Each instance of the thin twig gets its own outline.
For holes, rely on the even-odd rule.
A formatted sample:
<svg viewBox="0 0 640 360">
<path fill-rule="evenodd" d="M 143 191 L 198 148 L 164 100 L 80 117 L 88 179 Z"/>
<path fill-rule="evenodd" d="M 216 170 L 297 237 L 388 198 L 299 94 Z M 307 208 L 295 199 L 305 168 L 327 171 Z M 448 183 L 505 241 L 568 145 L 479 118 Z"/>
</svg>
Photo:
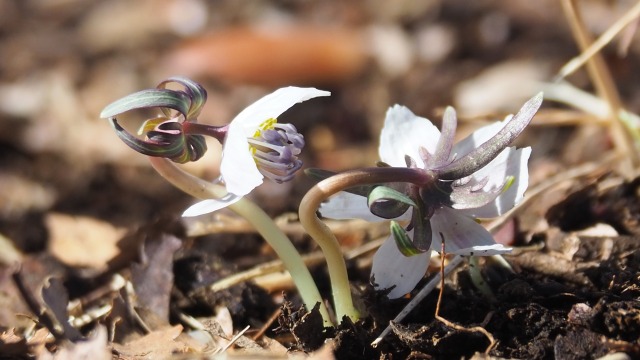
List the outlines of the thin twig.
<svg viewBox="0 0 640 360">
<path fill-rule="evenodd" d="M 440 285 L 441 285 L 436 305 L 435 315 L 435 319 L 441 322 L 447 326 L 460 331 L 471 332 L 479 332 L 486 336 L 490 343 L 485 351 L 486 355 L 496 344 L 495 338 L 487 330 L 480 326 L 469 327 L 469 328 L 456 324 L 440 316 L 439 314 L 442 297 L 444 289 L 444 281 L 445 277 L 444 272 L 444 255 L 441 261 L 441 270 Z M 440 253 L 445 254 L 445 242 L 443 237 L 442 242 L 442 249 Z"/>
<path fill-rule="evenodd" d="M 209 286 L 210 291 L 220 291 L 252 279 L 260 286 L 260 277 L 285 270 L 282 260 L 277 259 L 275 260 L 260 264 L 248 269 L 229 276 L 217 281 Z M 350 260 L 357 258 L 378 248 L 386 240 L 387 235 L 368 242 L 354 249 L 349 250 L 345 254 L 345 259 Z M 302 256 L 305 265 L 312 268 L 325 262 L 323 251 L 316 251 Z"/>
<path fill-rule="evenodd" d="M 622 108 L 622 102 L 612 77 L 601 54 L 598 51 L 588 58 L 586 65 L 589 75 L 598 95 L 604 99 L 609 106 L 609 117 L 611 120 L 611 134 L 617 151 L 621 154 L 627 156 L 621 166 L 621 171 L 625 176 L 630 177 L 633 170 L 640 162 L 639 154 L 634 151 L 635 148 L 630 134 L 625 131 L 624 127 L 619 118 Z M 561 3 L 566 17 L 571 27 L 575 40 L 582 52 L 587 50 L 593 42 L 592 38 L 585 28 L 583 20 L 576 6 L 576 0 L 562 0 Z"/>
<path fill-rule="evenodd" d="M 282 309 L 278 308 L 277 310 L 273 312 L 273 313 L 262 326 L 251 338 L 252 340 L 256 341 L 262 337 L 265 333 L 278 318 L 282 313 Z"/>
<path fill-rule="evenodd" d="M 627 27 L 630 24 L 637 20 L 640 15 L 640 0 L 602 34 L 591 45 L 584 49 L 580 55 L 575 57 L 565 64 L 560 70 L 555 80 L 560 80 L 572 74 L 582 66 L 605 46 L 612 41 L 614 37 Z"/>
<path fill-rule="evenodd" d="M 255 229 L 250 222 L 243 218 L 237 217 L 222 213 L 218 212 L 207 218 L 183 218 L 182 222 L 185 225 L 187 236 L 192 237 L 221 233 L 229 234 L 242 233 L 255 233 Z M 273 219 L 277 226 L 286 234 L 294 236 L 302 235 L 306 235 L 306 232 L 302 226 L 297 220 L 297 214 L 288 213 Z M 346 221 L 337 220 L 325 222 L 335 234 L 344 234 L 351 233 L 355 230 L 366 230 L 371 227 L 371 223 L 358 219 Z"/>
<path fill-rule="evenodd" d="M 222 350 L 218 353 L 223 353 L 227 351 L 239 338 L 243 336 L 246 331 L 250 328 L 250 325 L 247 325 L 246 327 L 233 337 L 225 347 L 221 349 Z"/>
<path fill-rule="evenodd" d="M 215 282 L 207 287 L 213 292 L 217 292 L 258 277 L 286 270 L 282 261 L 278 259 L 257 265 L 249 269 L 229 276 Z M 324 257 L 322 251 L 317 251 L 303 256 L 301 257 L 306 266 L 310 267 L 314 267 L 324 263 Z M 193 291 L 199 291 L 198 289 Z"/>
</svg>

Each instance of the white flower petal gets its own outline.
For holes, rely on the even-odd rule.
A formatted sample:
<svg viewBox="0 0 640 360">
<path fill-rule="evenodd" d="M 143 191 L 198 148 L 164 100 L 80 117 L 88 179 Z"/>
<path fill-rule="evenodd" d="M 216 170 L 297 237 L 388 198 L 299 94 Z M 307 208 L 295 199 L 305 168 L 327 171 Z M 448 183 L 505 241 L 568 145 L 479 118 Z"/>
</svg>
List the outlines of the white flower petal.
<svg viewBox="0 0 640 360">
<path fill-rule="evenodd" d="M 220 167 L 220 171 L 228 191 L 238 196 L 244 196 L 262 183 L 263 176 L 259 171 L 250 152 L 247 138 L 253 137 L 260 124 L 271 118 L 276 118 L 289 108 L 297 103 L 319 96 L 329 96 L 330 92 L 309 88 L 287 87 L 278 90 L 260 99 L 240 112 L 230 124 L 223 148 L 223 155 Z"/>
<path fill-rule="evenodd" d="M 277 118 L 283 113 L 295 104 L 317 97 L 324 96 L 329 96 L 331 92 L 319 90 L 314 88 L 303 88 L 290 86 L 279 89 L 263 97 L 241 111 L 232 121 L 230 126 L 240 125 L 251 130 L 247 137 L 253 136 L 253 133 L 259 125 L 269 118 Z"/>
<path fill-rule="evenodd" d="M 466 249 L 461 249 L 452 253 L 456 255 L 471 256 L 486 256 L 499 255 L 513 252 L 512 251 L 512 248 L 508 248 L 501 244 L 496 244 L 492 245 L 476 246 Z"/>
<path fill-rule="evenodd" d="M 487 177 L 488 182 L 482 189 L 487 190 L 494 189 L 502 186 L 507 176 L 514 176 L 514 181 L 508 189 L 499 196 L 491 203 L 476 209 L 468 209 L 460 210 L 461 213 L 476 218 L 490 218 L 499 216 L 510 210 L 523 199 L 524 193 L 528 186 L 528 162 L 531 152 L 531 147 L 519 149 L 514 147 L 510 147 L 501 152 L 495 159 L 477 172 L 472 175 L 473 181 L 478 182 Z"/>
<path fill-rule="evenodd" d="M 412 291 L 420 280 L 424 277 L 429 264 L 431 252 L 428 251 L 424 253 L 409 257 L 404 256 L 398 249 L 394 239 L 391 235 L 378 250 L 374 256 L 373 261 L 371 276 L 377 290 L 383 290 L 395 286 L 387 296 L 391 299 L 398 298 Z"/>
<path fill-rule="evenodd" d="M 447 207 L 443 207 L 435 211 L 431 219 L 432 232 L 433 240 L 430 249 L 440 252 L 441 250 L 442 237 L 444 237 L 445 247 L 445 253 L 461 254 L 473 251 L 474 247 L 496 246 L 496 243 L 492 235 L 481 225 L 476 222 L 471 218 L 462 214 L 458 211 Z"/>
<path fill-rule="evenodd" d="M 386 219 L 381 218 L 371 213 L 367 204 L 367 197 L 362 196 L 346 192 L 340 192 L 321 204 L 318 210 L 322 216 L 326 218 L 339 220 L 352 219 L 362 219 L 367 221 L 376 222 L 385 221 Z"/>
<path fill-rule="evenodd" d="M 366 197 L 344 191 L 336 194 L 320 205 L 319 212 L 323 217 L 337 220 L 356 219 L 360 219 L 372 222 L 380 222 L 390 220 L 379 217 L 371 213 L 368 206 Z M 411 219 L 412 211 L 410 207 L 404 214 L 394 220 L 407 221 Z"/>
<path fill-rule="evenodd" d="M 192 217 L 202 215 L 213 212 L 228 206 L 236 202 L 242 198 L 228 193 L 228 195 L 220 199 L 209 199 L 201 201 L 191 206 L 183 212 L 182 217 Z"/>
<path fill-rule="evenodd" d="M 425 147 L 430 154 L 434 154 L 437 143 L 440 136 L 440 131 L 427 119 L 414 115 L 407 107 L 396 105 L 388 109 L 386 116 L 384 125 L 380 136 L 379 155 L 381 160 L 392 166 L 399 167 L 406 167 L 405 155 L 408 155 L 415 160 L 418 166 L 424 168 L 424 163 L 419 155 L 419 147 Z"/>
<path fill-rule="evenodd" d="M 242 128 L 234 127 L 230 126 L 223 147 L 223 154 L 220 166 L 220 173 L 228 191 L 238 196 L 243 196 L 247 194 L 262 183 L 263 176 L 258 169 L 250 151 L 246 135 Z"/>
</svg>

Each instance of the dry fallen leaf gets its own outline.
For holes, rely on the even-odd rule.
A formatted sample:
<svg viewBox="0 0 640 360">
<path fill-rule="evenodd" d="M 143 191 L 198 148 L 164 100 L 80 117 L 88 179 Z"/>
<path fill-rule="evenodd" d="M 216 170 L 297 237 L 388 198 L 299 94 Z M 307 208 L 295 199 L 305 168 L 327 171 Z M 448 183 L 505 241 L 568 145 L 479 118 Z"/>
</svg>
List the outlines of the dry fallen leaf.
<svg viewBox="0 0 640 360">
<path fill-rule="evenodd" d="M 181 334 L 183 329 L 181 325 L 177 325 L 169 328 L 154 331 L 143 337 L 124 344 L 113 343 L 113 349 L 121 359 L 164 359 L 177 352 L 183 352 L 187 350 L 184 344 L 174 341 Z"/>
<path fill-rule="evenodd" d="M 143 253 L 143 258 L 141 263 L 135 263 L 131 265 L 132 278 L 132 282 L 138 298 L 138 305 L 146 308 L 154 312 L 155 314 L 168 321 L 170 296 L 171 290 L 173 286 L 173 255 L 177 249 L 181 246 L 181 241 L 174 236 L 167 234 L 161 234 L 159 239 L 155 241 L 146 241 Z"/>
<path fill-rule="evenodd" d="M 44 184 L 20 175 L 7 173 L 0 173 L 0 186 L 3 190 L 0 194 L 0 213 L 6 216 L 13 216 L 17 217 L 23 215 L 29 211 L 49 209 L 56 200 L 57 194 L 53 188 Z"/>
<path fill-rule="evenodd" d="M 352 30 L 323 27 L 299 26 L 235 27 L 194 38 L 180 45 L 169 54 L 163 68 L 172 74 L 177 73 L 192 77 L 206 76 L 231 82 L 250 83 L 271 86 L 291 84 L 328 84 L 339 83 L 351 79 L 363 70 L 367 57 L 361 33 Z"/>
<path fill-rule="evenodd" d="M 44 347 L 48 339 L 51 340 L 50 332 L 45 328 L 41 328 L 32 333 L 25 335 L 20 331 L 15 328 L 3 331 L 0 335 L 0 353 L 4 356 L 29 354 L 32 355 L 36 355 L 44 351 Z"/>
<path fill-rule="evenodd" d="M 107 346 L 107 331 L 105 327 L 99 326 L 93 335 L 86 340 L 85 340 L 74 343 L 69 342 L 62 344 L 58 351 L 52 354 L 46 350 L 38 356 L 38 360 L 51 360 L 55 359 L 76 360 L 107 360 L 112 358 L 111 353 Z"/>
<path fill-rule="evenodd" d="M 109 261 L 119 253 L 117 243 L 125 233 L 125 229 L 115 227 L 109 223 L 88 217 L 80 216 L 73 216 L 57 213 L 49 213 L 45 220 L 50 235 L 49 244 L 49 251 L 59 260 L 68 266 L 85 267 L 96 269 L 103 269 Z"/>
</svg>

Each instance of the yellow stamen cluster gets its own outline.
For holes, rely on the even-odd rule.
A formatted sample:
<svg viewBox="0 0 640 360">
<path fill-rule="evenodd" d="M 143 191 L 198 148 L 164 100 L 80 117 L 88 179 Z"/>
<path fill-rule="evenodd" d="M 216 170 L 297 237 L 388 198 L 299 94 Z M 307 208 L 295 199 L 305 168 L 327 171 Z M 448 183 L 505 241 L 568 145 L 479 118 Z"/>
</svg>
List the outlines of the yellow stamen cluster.
<svg viewBox="0 0 640 360">
<path fill-rule="evenodd" d="M 258 128 L 253 135 L 253 138 L 259 138 L 261 135 L 262 131 L 266 130 L 270 130 L 274 129 L 274 125 L 277 123 L 277 119 L 273 118 L 269 118 L 263 122 L 258 126 Z M 255 154 L 256 150 L 255 146 L 250 145 L 250 150 L 252 154 Z"/>
</svg>

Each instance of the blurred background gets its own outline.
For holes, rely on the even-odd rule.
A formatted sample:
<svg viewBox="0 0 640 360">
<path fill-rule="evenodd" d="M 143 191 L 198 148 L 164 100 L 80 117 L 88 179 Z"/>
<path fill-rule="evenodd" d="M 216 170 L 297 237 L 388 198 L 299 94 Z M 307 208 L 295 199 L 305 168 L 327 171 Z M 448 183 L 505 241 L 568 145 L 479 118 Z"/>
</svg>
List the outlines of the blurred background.
<svg viewBox="0 0 640 360">
<path fill-rule="evenodd" d="M 105 105 L 132 92 L 152 87 L 170 75 L 191 76 L 208 90 L 209 99 L 199 120 L 208 124 L 225 125 L 248 104 L 279 87 L 288 85 L 311 86 L 331 91 L 332 97 L 315 99 L 293 107 L 280 120 L 295 124 L 308 141 L 303 156 L 306 167 L 319 167 L 336 171 L 376 164 L 377 140 L 386 109 L 395 103 L 406 105 L 415 113 L 438 122 L 444 106 L 453 105 L 458 109 L 463 134 L 487 120 L 495 120 L 517 110 L 536 91 L 530 84 L 551 80 L 558 69 L 578 52 L 558 0 L 494 0 L 300 1 L 172 0 L 4 0 L 0 2 L 0 233 L 26 253 L 46 249 L 52 240 L 69 231 L 59 216 L 79 215 L 121 229 L 131 229 L 163 216 L 177 217 L 194 200 L 172 188 L 150 168 L 144 156 L 129 150 L 98 115 Z M 532 127 L 518 143 L 534 146 L 533 168 L 541 169 L 534 179 L 589 157 L 589 151 L 567 152 L 575 125 Z M 632 110 L 640 107 L 639 73 L 636 69 L 640 44 L 635 36 L 625 56 L 620 55 L 615 41 L 603 50 L 626 105 Z M 283 186 L 267 182 L 251 195 L 273 215 L 293 211 L 312 182 L 300 173 L 294 181 Z M 598 36 L 635 2 L 586 0 L 578 2 L 589 30 Z M 208 156 L 187 168 L 197 175 L 213 180 L 218 176 L 219 146 L 211 141 Z M 586 74 L 580 70 L 568 80 L 580 89 L 592 90 Z M 126 123 L 134 127 L 139 118 Z"/>
</svg>

